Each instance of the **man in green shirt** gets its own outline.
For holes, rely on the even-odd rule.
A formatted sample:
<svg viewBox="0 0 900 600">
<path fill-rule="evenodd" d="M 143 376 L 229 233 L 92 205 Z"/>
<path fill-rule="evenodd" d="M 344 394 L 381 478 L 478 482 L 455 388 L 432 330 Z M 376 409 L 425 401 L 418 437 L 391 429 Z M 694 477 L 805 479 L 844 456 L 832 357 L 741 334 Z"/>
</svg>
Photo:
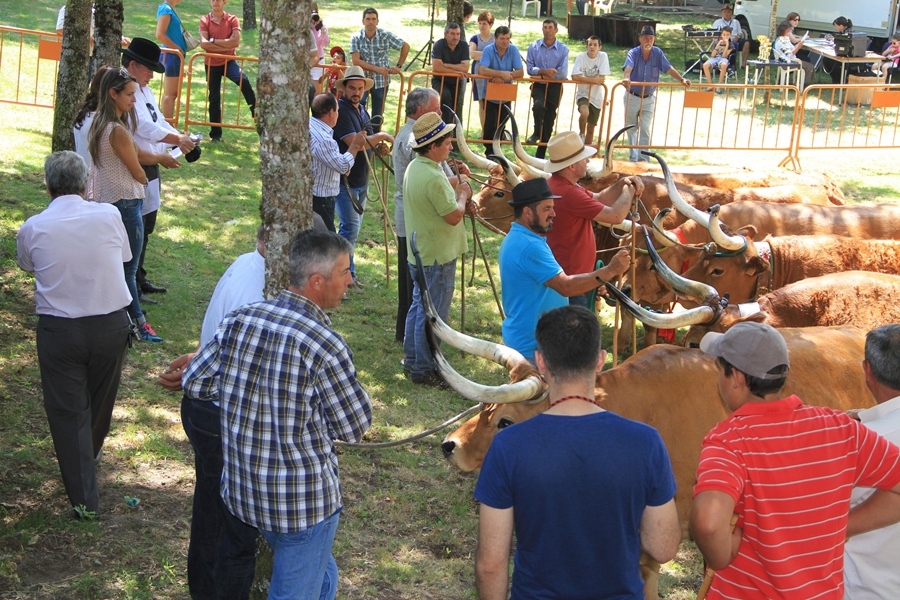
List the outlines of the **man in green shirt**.
<svg viewBox="0 0 900 600">
<path fill-rule="evenodd" d="M 472 196 L 472 189 L 465 174 L 460 174 L 455 190 L 439 165 L 449 157 L 452 147 L 454 125 L 445 124 L 437 114 L 429 113 L 417 119 L 413 128 L 414 142 L 412 146 L 417 155 L 407 168 L 403 183 L 404 215 L 409 243 L 414 233 L 423 266 L 423 273 L 432 299 L 442 319 L 447 320 L 454 288 L 457 257 L 467 251 L 467 245 L 462 220 Z M 405 364 L 414 383 L 445 388 L 445 382 L 435 371 L 425 335 L 425 314 L 411 245 L 408 254 L 410 261 L 409 267 L 413 282 L 413 301 L 407 316 L 404 344 Z"/>
</svg>

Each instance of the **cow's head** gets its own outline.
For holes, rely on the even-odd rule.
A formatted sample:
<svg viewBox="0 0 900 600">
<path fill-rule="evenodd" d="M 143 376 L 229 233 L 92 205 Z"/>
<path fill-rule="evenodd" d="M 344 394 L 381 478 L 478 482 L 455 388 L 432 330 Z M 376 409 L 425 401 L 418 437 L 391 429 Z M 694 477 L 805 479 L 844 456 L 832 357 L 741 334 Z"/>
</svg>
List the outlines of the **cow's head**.
<svg viewBox="0 0 900 600">
<path fill-rule="evenodd" d="M 736 304 L 746 302 L 755 299 L 757 292 L 757 283 L 760 274 L 768 272 L 770 265 L 769 261 L 760 256 L 756 246 L 752 241 L 752 235 L 755 229 L 745 227 L 738 232 L 747 239 L 744 249 L 738 252 L 722 251 L 714 244 L 708 244 L 699 255 L 695 263 L 683 273 L 685 278 L 704 283 L 715 288 L 721 296 L 728 295 L 730 302 Z"/>
</svg>

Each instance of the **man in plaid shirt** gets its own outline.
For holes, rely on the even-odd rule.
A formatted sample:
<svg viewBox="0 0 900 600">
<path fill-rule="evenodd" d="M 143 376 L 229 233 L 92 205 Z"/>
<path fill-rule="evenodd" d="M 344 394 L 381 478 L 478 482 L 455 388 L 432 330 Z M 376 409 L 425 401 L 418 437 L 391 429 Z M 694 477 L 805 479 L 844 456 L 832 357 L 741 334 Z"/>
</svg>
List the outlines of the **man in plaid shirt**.
<svg viewBox="0 0 900 600">
<path fill-rule="evenodd" d="M 258 528 L 274 551 L 274 562 L 269 598 L 335 597 L 339 575 L 331 550 L 342 506 L 334 439 L 357 443 L 371 423 L 371 400 L 358 381 L 350 349 L 332 327 L 324 309 L 337 308 L 350 282 L 350 244 L 335 233 L 310 230 L 295 235 L 290 247 L 290 285 L 274 299 L 245 306 L 227 315 L 211 341 L 194 357 L 183 376 L 184 391 L 193 398 L 220 401 L 224 466 L 220 492 L 227 508 L 236 518 Z"/>
<path fill-rule="evenodd" d="M 401 73 L 403 64 L 410 49 L 410 45 L 391 32 L 377 27 L 379 21 L 376 9 L 369 7 L 363 11 L 363 28 L 351 37 L 351 53 L 353 66 L 358 66 L 369 72 L 374 84 L 371 94 L 372 102 L 370 111 L 373 119 L 384 114 L 384 104 L 390 80 L 388 75 Z M 389 55 L 390 49 L 400 49 L 396 65 L 392 67 Z M 381 124 L 377 122 L 372 124 L 376 133 L 381 130 Z M 367 101 L 368 93 L 363 99 L 363 105 Z"/>
</svg>

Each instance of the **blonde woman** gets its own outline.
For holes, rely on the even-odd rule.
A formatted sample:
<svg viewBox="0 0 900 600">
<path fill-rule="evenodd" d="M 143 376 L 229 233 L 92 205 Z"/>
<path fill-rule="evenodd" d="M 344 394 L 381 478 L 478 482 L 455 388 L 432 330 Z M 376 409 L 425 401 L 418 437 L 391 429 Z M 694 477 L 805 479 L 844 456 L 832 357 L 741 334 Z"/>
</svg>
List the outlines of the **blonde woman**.
<svg viewBox="0 0 900 600">
<path fill-rule="evenodd" d="M 100 81 L 97 108 L 90 127 L 88 149 L 93 160 L 88 183 L 88 198 L 95 202 L 112 204 L 119 210 L 128 238 L 132 258 L 124 264 L 125 280 L 132 298 L 128 310 L 132 320 L 137 325 L 141 340 L 152 342 L 162 341 L 147 321 L 141 309 L 136 280 L 136 275 L 142 249 L 143 235 L 143 224 L 141 213 L 147 179 L 138 157 L 138 149 L 132 137 L 136 121 L 133 109 L 138 88 L 137 82 L 124 68 L 108 70 Z"/>
</svg>

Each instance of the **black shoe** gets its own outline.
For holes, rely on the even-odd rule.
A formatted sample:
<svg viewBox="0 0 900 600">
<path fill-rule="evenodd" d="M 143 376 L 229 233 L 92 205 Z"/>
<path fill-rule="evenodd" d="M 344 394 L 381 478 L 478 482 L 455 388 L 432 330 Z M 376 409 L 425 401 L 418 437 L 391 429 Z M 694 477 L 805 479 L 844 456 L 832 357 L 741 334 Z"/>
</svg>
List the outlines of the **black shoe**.
<svg viewBox="0 0 900 600">
<path fill-rule="evenodd" d="M 450 389 L 449 385 L 436 371 L 431 371 L 426 374 L 421 376 L 412 376 L 411 379 L 414 384 L 425 385 L 441 389 Z"/>
<path fill-rule="evenodd" d="M 211 137 L 210 140 L 214 143 L 220 143 L 222 142 L 222 138 L 220 137 Z"/>
<path fill-rule="evenodd" d="M 528 137 L 526 141 L 529 144 L 536 144 L 539 140 L 539 136 L 537 135 L 533 135 L 529 137 Z"/>
<path fill-rule="evenodd" d="M 158 301 L 149 298 L 146 294 L 142 293 L 139 296 L 139 301 L 141 304 L 154 305 L 158 304 Z"/>
<path fill-rule="evenodd" d="M 161 286 L 157 286 L 153 284 L 148 281 L 144 281 L 139 284 L 140 291 L 146 294 L 161 293 L 167 293 L 167 288 Z"/>
</svg>

